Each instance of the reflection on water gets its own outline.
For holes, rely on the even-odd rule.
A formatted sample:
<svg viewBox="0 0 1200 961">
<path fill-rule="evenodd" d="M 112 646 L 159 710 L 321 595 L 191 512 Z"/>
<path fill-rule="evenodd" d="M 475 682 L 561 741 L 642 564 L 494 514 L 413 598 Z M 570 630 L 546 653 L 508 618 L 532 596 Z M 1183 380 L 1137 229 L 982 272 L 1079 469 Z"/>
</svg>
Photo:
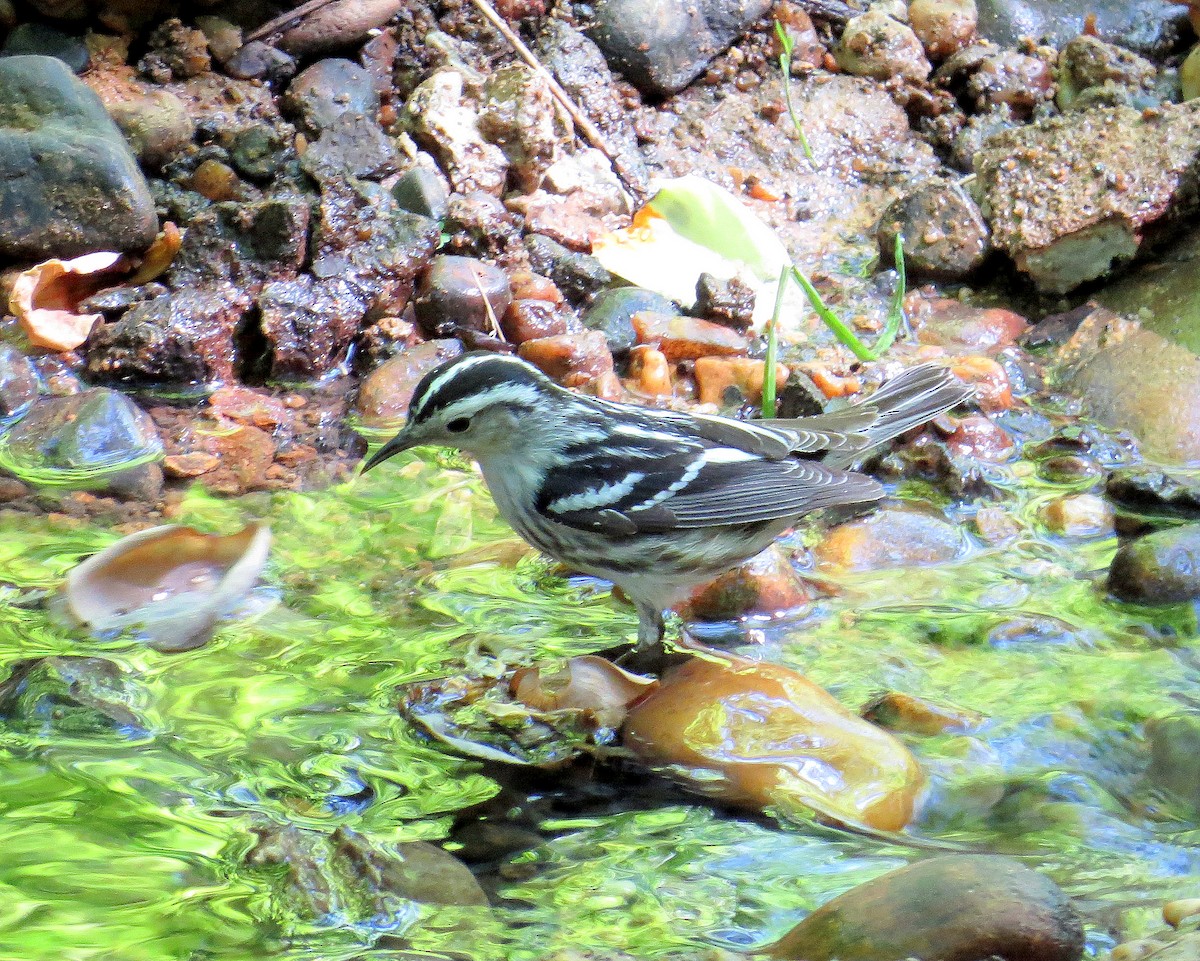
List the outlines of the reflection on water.
<svg viewBox="0 0 1200 961">
<path fill-rule="evenodd" d="M 478 763 L 453 756 L 415 732 L 396 712 L 397 686 L 425 678 L 601 649 L 634 631 L 635 616 L 590 586 L 557 581 L 523 551 L 465 475 L 415 463 L 339 490 L 221 502 L 195 495 L 185 503 L 181 522 L 224 532 L 261 518 L 277 532 L 268 576 L 281 601 L 222 629 L 197 651 L 163 655 L 130 638 L 91 639 L 53 624 L 31 592 L 54 588 L 77 559 L 113 541 L 115 535 L 25 517 L 5 520 L 0 565 L 0 677 L 13 676 L 0 690 L 0 957 L 21 959 L 356 958 L 448 957 L 542 959 L 561 949 L 621 951 L 643 958 L 719 943 L 732 946 L 776 937 L 817 904 L 914 856 L 867 839 L 835 836 L 714 811 L 629 772 L 571 771 L 568 783 L 507 784 L 491 810 L 550 841 L 483 868 L 496 908 L 379 905 L 353 889 L 320 896 L 320 884 L 362 885 L 371 878 L 310 876 L 302 898 L 280 868 L 250 856 L 266 827 L 288 825 L 327 836 L 347 828 L 381 858 L 402 842 L 447 837 L 456 813 L 494 799 L 501 787 Z M 1021 856 L 1055 876 L 1089 917 L 1093 946 L 1144 930 L 1165 898 L 1196 893 L 1200 875 L 1195 815 L 1149 788 L 1143 721 L 1190 705 L 1197 684 L 1195 614 L 1189 609 L 1141 610 L 1108 603 L 1096 581 L 1115 548 L 1115 540 L 1073 542 L 1045 536 L 1037 520 L 1043 502 L 1066 488 L 1040 484 L 1019 488 L 1021 536 L 1003 549 L 975 543 L 964 558 L 943 567 L 852 575 L 804 621 L 762 623 L 759 655 L 799 668 L 854 708 L 888 688 L 980 711 L 988 721 L 972 732 L 905 737 L 929 775 L 930 789 L 919 833 Z"/>
</svg>

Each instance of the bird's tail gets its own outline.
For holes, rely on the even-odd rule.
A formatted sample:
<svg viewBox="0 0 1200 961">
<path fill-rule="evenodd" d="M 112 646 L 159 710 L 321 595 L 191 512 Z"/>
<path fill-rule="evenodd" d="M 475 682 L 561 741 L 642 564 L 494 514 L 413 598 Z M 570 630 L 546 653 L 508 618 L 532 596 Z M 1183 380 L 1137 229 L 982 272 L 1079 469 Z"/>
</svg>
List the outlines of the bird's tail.
<svg viewBox="0 0 1200 961">
<path fill-rule="evenodd" d="M 876 448 L 895 437 L 924 424 L 972 396 L 973 390 L 957 378 L 945 367 L 930 363 L 908 369 L 886 383 L 867 399 L 846 409 L 860 415 L 874 414 L 872 421 L 857 428 L 857 432 L 867 440 L 858 450 L 834 451 L 824 461 L 830 466 L 847 466 L 854 461 L 860 461 Z"/>
</svg>

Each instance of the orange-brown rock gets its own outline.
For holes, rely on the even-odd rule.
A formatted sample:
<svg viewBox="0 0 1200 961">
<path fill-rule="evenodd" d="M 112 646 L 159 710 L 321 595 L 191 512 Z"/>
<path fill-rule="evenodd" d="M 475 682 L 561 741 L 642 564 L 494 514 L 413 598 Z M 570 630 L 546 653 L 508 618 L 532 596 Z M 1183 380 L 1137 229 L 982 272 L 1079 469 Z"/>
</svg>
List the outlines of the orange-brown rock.
<svg viewBox="0 0 1200 961">
<path fill-rule="evenodd" d="M 641 311 L 633 315 L 632 322 L 639 343 L 657 346 L 670 361 L 693 360 L 707 356 L 727 356 L 745 354 L 749 345 L 745 337 L 725 326 L 696 318 L 663 314 L 647 311 Z"/>
<path fill-rule="evenodd" d="M 811 810 L 833 819 L 883 830 L 899 830 L 909 822 L 924 779 L 917 763 L 901 742 L 846 710 L 837 700 L 799 673 L 783 667 L 729 656 L 694 657 L 666 675 L 660 687 L 632 708 L 623 727 L 623 744 L 649 765 L 662 766 L 691 789 L 728 804 L 758 810 L 773 806 L 781 812 Z"/>
<path fill-rule="evenodd" d="M 613 370 L 613 358 L 603 334 L 597 331 L 590 331 L 546 337 L 524 342 L 518 349 L 518 355 L 567 387 L 582 386 Z"/>
<path fill-rule="evenodd" d="M 752 402 L 757 402 L 761 400 L 766 367 L 763 360 L 739 357 L 702 357 L 695 362 L 694 375 L 697 388 L 697 398 L 701 403 L 722 404 L 728 387 L 736 387 L 743 397 Z M 781 388 L 786 382 L 790 372 L 786 366 L 779 364 L 776 368 L 776 385 Z"/>
<path fill-rule="evenodd" d="M 781 548 L 772 545 L 751 559 L 695 590 L 687 603 L 687 612 L 692 617 L 704 620 L 724 620 L 749 615 L 772 615 L 799 608 L 813 600 L 819 593 L 800 577 Z"/>
</svg>

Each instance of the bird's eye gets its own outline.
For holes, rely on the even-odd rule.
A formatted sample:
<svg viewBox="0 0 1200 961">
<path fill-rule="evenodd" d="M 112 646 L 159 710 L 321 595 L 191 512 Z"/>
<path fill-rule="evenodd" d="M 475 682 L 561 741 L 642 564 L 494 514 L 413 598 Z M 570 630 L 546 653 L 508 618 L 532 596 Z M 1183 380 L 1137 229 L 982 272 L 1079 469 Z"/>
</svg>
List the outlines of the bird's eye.
<svg viewBox="0 0 1200 961">
<path fill-rule="evenodd" d="M 470 423 L 468 418 L 464 417 L 460 417 L 452 420 L 447 423 L 446 428 L 449 432 L 455 433 L 459 433 L 468 429 Z"/>
</svg>

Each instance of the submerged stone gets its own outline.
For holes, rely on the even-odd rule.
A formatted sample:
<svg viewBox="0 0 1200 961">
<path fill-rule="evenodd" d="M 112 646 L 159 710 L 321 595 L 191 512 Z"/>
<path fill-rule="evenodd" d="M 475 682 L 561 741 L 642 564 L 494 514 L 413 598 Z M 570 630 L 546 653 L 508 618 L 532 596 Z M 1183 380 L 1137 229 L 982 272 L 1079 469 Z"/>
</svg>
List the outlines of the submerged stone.
<svg viewBox="0 0 1200 961">
<path fill-rule="evenodd" d="M 107 484 L 115 471 L 157 459 L 162 453 L 162 444 L 153 420 L 126 396 L 105 388 L 95 388 L 78 394 L 44 398 L 3 440 L 0 450 L 0 463 L 23 480 L 40 483 L 88 486 Z"/>
<path fill-rule="evenodd" d="M 123 670 L 111 661 L 98 657 L 52 656 L 13 663 L 8 679 L 0 683 L 0 714 L 9 725 L 30 733 L 51 731 L 60 735 L 75 736 L 102 735 L 116 730 L 131 737 L 145 737 L 149 725 L 142 718 L 142 699 Z"/>
<path fill-rule="evenodd" d="M 1200 524 L 1194 523 L 1152 533 L 1123 545 L 1114 557 L 1109 569 L 1108 588 L 1112 594 L 1122 600 L 1145 604 L 1164 604 L 1179 603 L 1200 599 Z"/>
<path fill-rule="evenodd" d="M 619 287 L 601 292 L 581 318 L 583 324 L 590 329 L 601 332 L 613 354 L 619 356 L 628 352 L 639 340 L 633 322 L 634 315 L 645 310 L 664 316 L 678 316 L 679 310 L 669 299 L 656 292 L 638 287 Z"/>
<path fill-rule="evenodd" d="M 31 362 L 26 356 L 10 344 L 0 344 L 0 422 L 18 417 L 26 412 L 37 398 L 39 391 L 37 375 Z"/>
<path fill-rule="evenodd" d="M 766 949 L 771 958 L 813 961 L 900 961 L 911 958 L 970 961 L 999 957 L 1014 961 L 1079 961 L 1083 954 L 1084 936 L 1081 922 L 1064 893 L 1052 880 L 1011 858 L 993 855 L 947 855 L 926 860 L 891 872 L 850 890 L 811 914 L 780 941 Z"/>
</svg>

